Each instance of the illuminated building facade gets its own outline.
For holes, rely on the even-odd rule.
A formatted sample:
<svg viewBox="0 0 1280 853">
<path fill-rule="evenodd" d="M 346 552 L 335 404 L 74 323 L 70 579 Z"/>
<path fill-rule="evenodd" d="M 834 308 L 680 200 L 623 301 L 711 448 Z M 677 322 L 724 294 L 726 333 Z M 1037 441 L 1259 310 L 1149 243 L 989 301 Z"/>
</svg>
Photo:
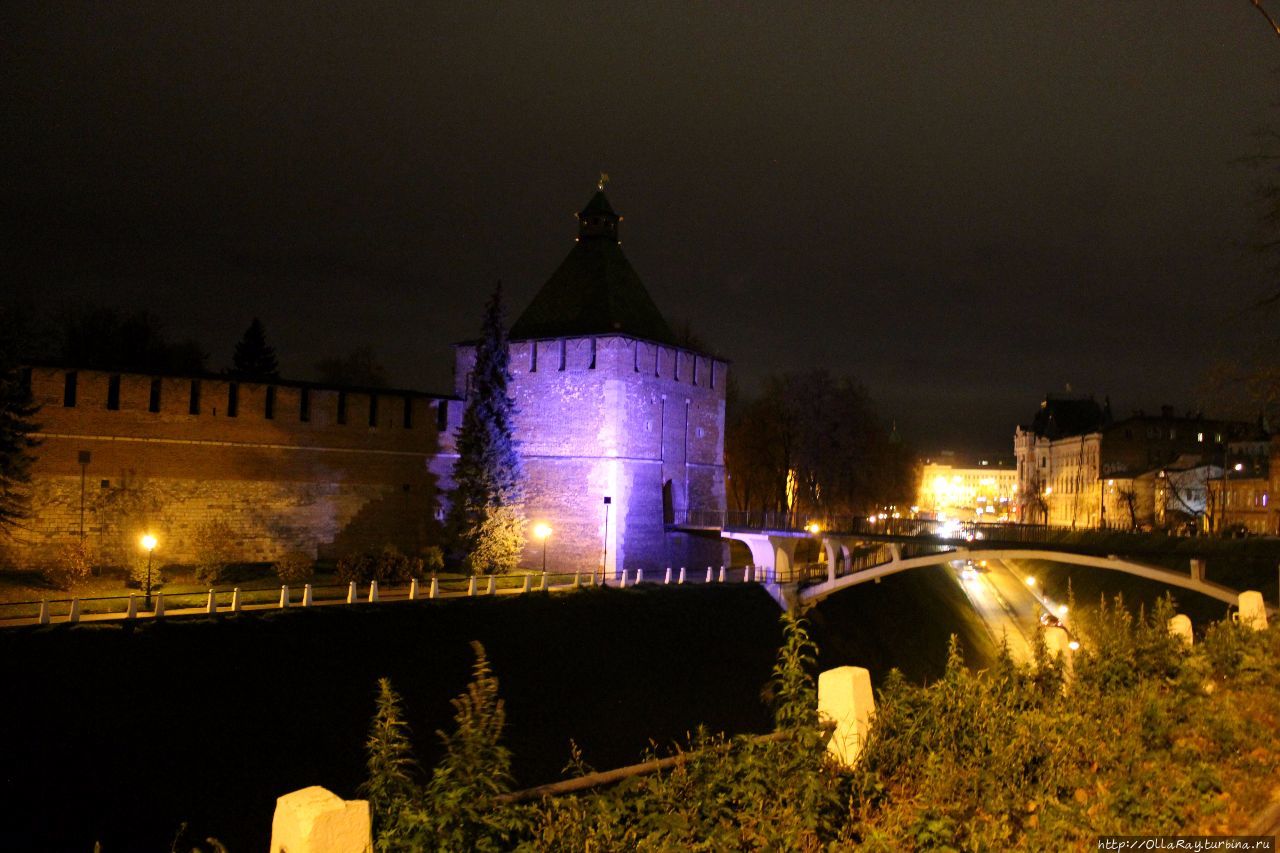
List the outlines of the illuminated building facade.
<svg viewBox="0 0 1280 853">
<path fill-rule="evenodd" d="M 946 454 L 927 459 L 922 463 L 916 510 L 921 516 L 965 521 L 1000 522 L 1016 520 L 1017 470 L 1009 460 L 989 458 L 962 460 Z"/>
</svg>

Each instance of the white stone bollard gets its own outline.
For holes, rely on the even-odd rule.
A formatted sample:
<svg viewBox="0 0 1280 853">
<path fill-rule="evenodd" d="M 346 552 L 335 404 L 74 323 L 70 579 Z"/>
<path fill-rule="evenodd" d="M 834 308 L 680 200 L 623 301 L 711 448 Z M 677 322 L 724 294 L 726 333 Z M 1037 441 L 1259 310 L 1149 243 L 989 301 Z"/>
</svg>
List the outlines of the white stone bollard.
<svg viewBox="0 0 1280 853">
<path fill-rule="evenodd" d="M 746 565 L 744 572 L 744 583 L 748 583 L 752 581 L 752 565 Z"/>
<path fill-rule="evenodd" d="M 313 604 L 313 589 L 312 584 L 309 583 L 304 585 L 301 607 L 311 607 Z"/>
<path fill-rule="evenodd" d="M 437 577 L 432 577 L 429 587 L 428 594 L 428 599 L 433 599 L 437 598 L 439 594 L 438 581 Z"/>
<path fill-rule="evenodd" d="M 357 586 L 355 581 L 350 581 L 348 588 L 348 592 L 346 602 L 348 604 L 352 604 L 356 603 L 357 595 Z"/>
<path fill-rule="evenodd" d="M 125 618 L 131 620 L 136 619 L 137 615 L 137 605 L 136 594 L 130 592 Z"/>
<path fill-rule="evenodd" d="M 548 588 L 548 573 L 545 571 L 543 571 L 540 580 L 539 591 L 546 591 Z"/>
<path fill-rule="evenodd" d="M 625 589 L 627 585 L 627 575 L 624 569 L 620 576 L 620 580 L 619 589 Z"/>
<path fill-rule="evenodd" d="M 726 570 L 724 566 L 721 566 L 719 570 L 718 579 L 718 583 L 725 583 L 726 579 Z"/>
<path fill-rule="evenodd" d="M 155 618 L 162 618 L 165 614 L 165 608 L 164 593 L 157 593 L 155 597 L 155 604 L 153 614 Z"/>
<path fill-rule="evenodd" d="M 1238 594 L 1238 611 L 1233 615 L 1233 619 L 1243 626 L 1255 630 L 1264 630 L 1267 626 L 1267 616 L 1264 602 L 1261 592 L 1248 590 Z"/>
<path fill-rule="evenodd" d="M 496 576 L 490 575 L 488 578 L 486 594 L 491 596 L 496 594 Z"/>
<path fill-rule="evenodd" d="M 1181 614 L 1177 614 L 1169 619 L 1168 626 L 1170 635 L 1181 639 L 1189 646 L 1193 644 L 1193 637 L 1192 624 L 1188 616 Z"/>
<path fill-rule="evenodd" d="M 1190 558 L 1190 576 L 1192 580 L 1204 582 L 1205 578 L 1205 560 L 1201 558 Z"/>
<path fill-rule="evenodd" d="M 281 588 L 279 603 L 279 608 L 284 609 L 288 607 L 290 603 L 288 585 L 282 585 Z"/>
<path fill-rule="evenodd" d="M 532 585 L 531 587 L 532 576 L 526 574 L 524 578 L 522 591 L 525 593 L 529 593 L 531 591 Z"/>
<path fill-rule="evenodd" d="M 71 600 L 67 621 L 70 624 L 74 624 L 78 623 L 80 616 L 80 605 L 78 597 Z"/>
<path fill-rule="evenodd" d="M 637 569 L 635 576 L 635 584 L 639 584 L 643 582 L 643 569 Z"/>
<path fill-rule="evenodd" d="M 468 596 L 475 596 L 476 592 L 476 576 L 472 575 L 469 579 L 467 593 Z"/>
<path fill-rule="evenodd" d="M 869 671 L 863 667 L 844 666 L 820 673 L 818 683 L 818 714 L 820 720 L 834 722 L 835 729 L 828 743 L 828 750 L 836 760 L 846 767 L 853 766 L 865 742 L 875 710 Z"/>
<path fill-rule="evenodd" d="M 419 584 L 417 578 L 412 578 L 411 580 L 409 592 L 409 600 L 417 600 L 419 597 Z"/>
<path fill-rule="evenodd" d="M 578 589 L 580 586 L 580 572 L 575 572 L 574 575 L 572 585 L 573 589 Z"/>
<path fill-rule="evenodd" d="M 47 600 L 43 600 L 42 599 L 38 617 L 38 624 L 42 625 L 46 625 L 50 624 L 50 619 L 49 608 Z"/>
<path fill-rule="evenodd" d="M 672 571 L 671 567 L 667 567 L 665 571 L 664 582 L 663 580 L 664 585 L 670 585 L 672 578 Z"/>
<path fill-rule="evenodd" d="M 373 580 L 370 585 L 370 589 L 368 597 L 368 603 L 379 603 L 379 590 L 377 581 Z"/>
<path fill-rule="evenodd" d="M 679 571 L 677 583 L 683 585 L 686 581 L 686 568 L 682 566 Z"/>
<path fill-rule="evenodd" d="M 208 614 L 216 614 L 217 610 L 217 601 L 215 592 L 212 588 L 208 590 L 208 594 L 205 612 Z"/>
<path fill-rule="evenodd" d="M 242 605 L 240 588 L 237 587 L 233 589 L 230 612 L 237 613 L 241 612 Z"/>
<path fill-rule="evenodd" d="M 707 566 L 705 583 L 710 584 L 713 580 L 713 571 L 711 566 Z"/>
<path fill-rule="evenodd" d="M 290 793 L 278 798 L 273 818 L 270 847 L 271 853 L 372 853 L 373 849 L 369 803 L 364 800 L 345 801 L 321 786 L 313 786 Z"/>
</svg>

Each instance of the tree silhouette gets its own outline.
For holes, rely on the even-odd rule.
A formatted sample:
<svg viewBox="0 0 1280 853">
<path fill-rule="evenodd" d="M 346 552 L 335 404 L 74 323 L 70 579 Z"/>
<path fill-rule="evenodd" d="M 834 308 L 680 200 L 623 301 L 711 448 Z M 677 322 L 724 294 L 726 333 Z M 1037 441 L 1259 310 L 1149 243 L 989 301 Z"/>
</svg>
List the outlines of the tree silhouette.
<svg viewBox="0 0 1280 853">
<path fill-rule="evenodd" d="M 516 568 L 525 537 L 522 465 L 513 440 L 512 423 L 516 408 L 507 391 L 511 379 L 500 284 L 488 302 L 462 423 L 457 436 L 458 457 L 454 469 L 454 484 L 448 518 L 448 527 L 457 558 L 473 573 L 485 571 L 503 572 Z"/>
<path fill-rule="evenodd" d="M 241 339 L 236 345 L 233 358 L 233 375 L 241 378 L 255 380 L 279 379 L 277 359 L 274 348 L 267 344 L 264 327 L 260 320 L 255 316 Z"/>
<path fill-rule="evenodd" d="M 10 344 L 17 336 L 8 333 L 9 315 L 0 311 L 0 536 L 6 536 L 30 514 L 30 467 L 34 459 L 32 452 L 39 442 L 31 436 L 39 427 L 31 420 L 39 409 L 33 401 L 29 382 L 25 377 Z"/>
</svg>

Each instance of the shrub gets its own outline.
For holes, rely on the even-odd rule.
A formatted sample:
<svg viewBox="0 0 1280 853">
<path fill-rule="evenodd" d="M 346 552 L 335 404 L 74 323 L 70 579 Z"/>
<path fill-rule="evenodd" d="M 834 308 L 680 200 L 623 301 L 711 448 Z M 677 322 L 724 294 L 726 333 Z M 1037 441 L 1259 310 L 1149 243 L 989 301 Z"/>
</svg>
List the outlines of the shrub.
<svg viewBox="0 0 1280 853">
<path fill-rule="evenodd" d="M 281 582 L 285 584 L 303 583 L 311 579 L 315 572 L 315 562 L 310 555 L 304 552 L 295 550 L 285 553 L 274 565 L 274 569 Z"/>
<path fill-rule="evenodd" d="M 444 554 L 442 549 L 438 546 L 424 546 L 420 551 L 420 559 L 423 564 L 422 570 L 426 573 L 434 574 L 444 569 Z"/>
<path fill-rule="evenodd" d="M 424 575 L 425 562 L 424 558 L 413 558 L 402 553 L 395 546 L 387 544 L 380 551 L 348 554 L 339 559 L 336 568 L 336 574 L 343 583 L 367 583 L 375 580 L 382 584 L 391 583 L 404 583 L 413 578 L 421 579 Z"/>
<path fill-rule="evenodd" d="M 338 579 L 344 583 L 356 582 L 362 584 L 373 577 L 373 558 L 367 553 L 348 553 L 338 559 L 335 569 L 335 573 Z"/>
<path fill-rule="evenodd" d="M 73 589 L 88 579 L 92 570 L 87 548 L 83 542 L 75 542 L 67 545 L 60 549 L 54 560 L 41 569 L 41 574 L 47 583 L 58 589 L 67 590 Z"/>
<path fill-rule="evenodd" d="M 225 519 L 216 518 L 198 525 L 193 536 L 193 542 L 197 555 L 196 576 L 199 581 L 208 585 L 214 585 L 221 581 L 229 565 L 237 561 L 240 554 L 240 546 L 234 530 Z"/>
</svg>

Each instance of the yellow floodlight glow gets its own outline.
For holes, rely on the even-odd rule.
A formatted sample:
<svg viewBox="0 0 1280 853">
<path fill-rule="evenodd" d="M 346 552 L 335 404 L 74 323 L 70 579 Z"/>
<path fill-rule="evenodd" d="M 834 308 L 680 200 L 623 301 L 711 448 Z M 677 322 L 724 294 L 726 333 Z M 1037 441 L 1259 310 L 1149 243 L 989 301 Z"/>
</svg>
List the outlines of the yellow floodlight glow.
<svg viewBox="0 0 1280 853">
<path fill-rule="evenodd" d="M 1028 576 L 1025 580 L 1026 585 L 1029 587 L 1035 587 L 1037 582 L 1035 576 Z"/>
<path fill-rule="evenodd" d="M 1068 611 L 1067 605 L 1063 604 L 1058 606 L 1057 610 L 1057 614 L 1061 617 L 1066 615 Z"/>
<path fill-rule="evenodd" d="M 1068 648 L 1073 651 L 1077 651 L 1080 647 L 1079 641 L 1071 640 L 1068 644 Z"/>
<path fill-rule="evenodd" d="M 149 552 L 154 550 L 158 543 L 157 539 L 154 535 L 147 533 L 141 537 L 140 542 L 143 549 Z"/>
<path fill-rule="evenodd" d="M 820 532 L 822 528 L 818 523 L 814 522 L 810 522 L 805 529 L 811 534 L 816 534 Z"/>
<path fill-rule="evenodd" d="M 540 540 L 544 540 L 552 534 L 552 528 L 548 525 L 544 523 L 537 523 L 533 529 L 533 533 L 536 538 Z"/>
</svg>

